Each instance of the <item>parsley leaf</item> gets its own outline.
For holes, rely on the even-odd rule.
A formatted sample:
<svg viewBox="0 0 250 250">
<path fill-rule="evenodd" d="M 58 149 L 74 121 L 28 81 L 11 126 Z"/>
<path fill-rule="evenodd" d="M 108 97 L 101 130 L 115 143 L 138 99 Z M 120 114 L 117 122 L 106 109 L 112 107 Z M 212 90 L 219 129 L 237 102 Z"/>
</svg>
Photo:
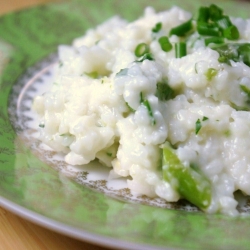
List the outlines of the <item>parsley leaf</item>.
<svg viewBox="0 0 250 250">
<path fill-rule="evenodd" d="M 196 122 L 195 127 L 195 131 L 196 135 L 197 135 L 201 128 L 202 127 L 200 119 L 199 118 Z"/>
<path fill-rule="evenodd" d="M 209 118 L 205 116 L 201 119 L 203 120 L 198 119 L 195 124 L 195 134 L 197 135 L 202 127 L 202 121 L 205 121 L 209 119 Z"/>
<path fill-rule="evenodd" d="M 162 23 L 161 22 L 157 22 L 159 23 L 156 23 L 155 27 L 152 28 L 152 32 L 156 33 L 160 31 L 162 27 Z"/>
<path fill-rule="evenodd" d="M 157 87 L 156 94 L 155 95 L 160 99 L 158 100 L 165 101 L 169 100 L 173 98 L 174 98 L 175 94 L 174 96 L 174 90 L 170 87 L 166 81 L 162 81 L 164 82 L 159 82 L 157 83 Z"/>
</svg>

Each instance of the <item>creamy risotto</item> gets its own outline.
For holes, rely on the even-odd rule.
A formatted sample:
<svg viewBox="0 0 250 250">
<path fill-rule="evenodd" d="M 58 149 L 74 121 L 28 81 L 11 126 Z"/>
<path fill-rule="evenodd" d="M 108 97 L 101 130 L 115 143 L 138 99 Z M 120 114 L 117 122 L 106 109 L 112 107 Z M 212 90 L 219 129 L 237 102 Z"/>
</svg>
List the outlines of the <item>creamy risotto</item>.
<svg viewBox="0 0 250 250">
<path fill-rule="evenodd" d="M 127 177 L 128 187 L 134 192 L 152 197 L 160 197 L 171 203 L 185 198 L 207 213 L 218 212 L 231 215 L 237 215 L 237 202 L 234 197 L 234 191 L 241 190 L 245 195 L 250 195 L 250 155 L 248 151 L 250 147 L 250 52 L 250 20 L 229 17 L 216 5 L 199 8 L 198 14 L 193 16 L 189 13 L 177 7 L 158 13 L 151 7 L 146 8 L 143 16 L 130 23 L 116 16 L 93 29 L 88 30 L 84 36 L 74 40 L 73 46 L 59 45 L 59 62 L 55 69 L 55 76 L 49 92 L 35 98 L 33 108 L 40 116 L 40 140 L 55 150 L 64 153 L 66 163 L 74 165 L 84 165 L 97 158 L 105 166 L 110 168 L 110 178 Z"/>
</svg>

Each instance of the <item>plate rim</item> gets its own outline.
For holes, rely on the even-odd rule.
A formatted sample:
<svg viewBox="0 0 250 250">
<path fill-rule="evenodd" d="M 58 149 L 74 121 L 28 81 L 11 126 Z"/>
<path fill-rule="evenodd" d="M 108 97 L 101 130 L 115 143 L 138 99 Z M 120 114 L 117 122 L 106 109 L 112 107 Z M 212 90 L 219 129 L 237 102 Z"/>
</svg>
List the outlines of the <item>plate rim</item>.
<svg viewBox="0 0 250 250">
<path fill-rule="evenodd" d="M 63 235 L 68 236 L 81 241 L 85 241 L 93 244 L 105 247 L 110 247 L 118 249 L 122 249 L 127 250 L 127 249 L 136 250 L 174 250 L 177 248 L 164 248 L 147 244 L 147 245 L 135 243 L 117 239 L 99 234 L 89 232 L 85 230 L 72 226 L 66 224 L 47 217 L 43 215 L 28 209 L 9 200 L 0 195 L 0 206 L 18 216 L 26 220 L 35 224 L 54 231 Z"/>
</svg>

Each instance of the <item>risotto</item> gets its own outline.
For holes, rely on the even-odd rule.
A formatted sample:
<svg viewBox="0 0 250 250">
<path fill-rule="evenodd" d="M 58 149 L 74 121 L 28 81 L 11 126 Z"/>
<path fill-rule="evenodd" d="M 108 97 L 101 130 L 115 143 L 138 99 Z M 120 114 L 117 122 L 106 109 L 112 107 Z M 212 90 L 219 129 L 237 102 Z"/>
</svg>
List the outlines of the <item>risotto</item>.
<svg viewBox="0 0 250 250">
<path fill-rule="evenodd" d="M 216 4 L 200 8 L 196 17 L 178 7 L 157 13 L 152 7 L 146 8 L 142 17 L 130 23 L 116 15 L 94 29 L 88 30 L 84 36 L 74 40 L 73 46 L 59 45 L 59 59 L 51 86 L 51 90 L 35 98 L 33 108 L 40 116 L 40 140 L 56 151 L 65 153 L 65 162 L 72 165 L 84 165 L 97 158 L 104 166 L 110 167 L 110 178 L 127 177 L 128 187 L 134 192 L 152 197 L 160 197 L 169 202 L 174 202 L 184 198 L 208 213 L 218 212 L 230 215 L 237 215 L 237 202 L 234 196 L 234 191 L 241 190 L 244 195 L 250 195 L 250 155 L 247 151 L 250 147 L 250 20 L 228 17 Z"/>
</svg>

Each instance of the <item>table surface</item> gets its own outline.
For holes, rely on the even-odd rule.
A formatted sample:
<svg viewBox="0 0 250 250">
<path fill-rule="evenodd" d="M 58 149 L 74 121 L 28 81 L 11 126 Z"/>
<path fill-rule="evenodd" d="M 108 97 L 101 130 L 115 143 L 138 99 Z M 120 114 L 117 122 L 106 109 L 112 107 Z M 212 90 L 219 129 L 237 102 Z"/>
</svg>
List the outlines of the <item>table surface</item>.
<svg viewBox="0 0 250 250">
<path fill-rule="evenodd" d="M 106 248 L 87 243 L 88 242 L 82 242 L 46 229 L 40 226 L 34 224 L 26 220 L 21 218 L 10 212 L 0 207 L 0 250 L 11 250 L 15 249 L 20 250 L 42 250 L 46 249 L 51 250 L 66 250 L 70 249 L 75 250 L 81 249 L 88 250 L 106 250 L 109 248 Z M 16 11 L 27 7 L 34 6 L 40 4 L 51 2 L 53 0 L 0 0 L 0 15 L 12 11 Z"/>
</svg>

